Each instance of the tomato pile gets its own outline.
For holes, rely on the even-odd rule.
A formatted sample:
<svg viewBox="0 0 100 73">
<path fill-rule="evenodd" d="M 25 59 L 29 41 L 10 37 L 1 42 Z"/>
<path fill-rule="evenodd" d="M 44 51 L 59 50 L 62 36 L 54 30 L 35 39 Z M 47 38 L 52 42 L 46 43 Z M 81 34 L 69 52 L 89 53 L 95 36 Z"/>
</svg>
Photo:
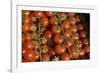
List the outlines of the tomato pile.
<svg viewBox="0 0 100 73">
<path fill-rule="evenodd" d="M 73 60 L 78 60 L 89 59 L 90 55 L 90 46 L 88 35 L 89 35 L 86 30 L 86 27 L 82 24 L 86 24 L 85 23 L 81 22 L 81 15 L 77 14 L 79 13 L 69 12 L 61 12 L 43 11 L 37 11 L 23 10 L 22 13 L 22 62 L 32 62 L 49 61 L 56 61 Z"/>
</svg>

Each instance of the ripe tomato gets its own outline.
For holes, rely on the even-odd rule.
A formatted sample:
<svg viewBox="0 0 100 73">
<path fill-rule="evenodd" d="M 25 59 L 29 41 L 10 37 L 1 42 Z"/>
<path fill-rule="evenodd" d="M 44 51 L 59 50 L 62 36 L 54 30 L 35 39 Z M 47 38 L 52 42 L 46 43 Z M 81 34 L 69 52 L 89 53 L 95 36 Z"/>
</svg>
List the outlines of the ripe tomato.
<svg viewBox="0 0 100 73">
<path fill-rule="evenodd" d="M 65 30 L 70 28 L 70 21 L 68 19 L 63 25 L 63 27 Z"/>
<path fill-rule="evenodd" d="M 73 45 L 72 44 L 69 48 L 71 53 L 75 51 L 75 46 Z"/>
<path fill-rule="evenodd" d="M 80 57 L 84 57 L 85 53 L 86 52 L 82 49 L 81 51 L 80 49 L 79 55 Z"/>
<path fill-rule="evenodd" d="M 33 50 L 27 50 L 27 51 L 24 56 L 29 62 L 35 61 L 34 60 L 34 56 L 35 56 L 33 52 Z"/>
<path fill-rule="evenodd" d="M 30 11 L 26 10 L 23 10 L 22 13 L 24 16 L 29 16 L 30 15 Z"/>
<path fill-rule="evenodd" d="M 82 39 L 86 37 L 86 32 L 85 31 L 81 31 L 80 34 L 80 36 Z"/>
<path fill-rule="evenodd" d="M 30 23 L 31 21 L 30 17 L 28 16 L 24 16 L 23 23 L 26 24 Z"/>
<path fill-rule="evenodd" d="M 76 33 L 78 31 L 77 27 L 72 27 L 71 29 L 73 33 Z"/>
<path fill-rule="evenodd" d="M 53 35 L 51 31 L 47 31 L 44 33 L 44 37 L 48 39 L 51 39 Z"/>
<path fill-rule="evenodd" d="M 50 49 L 49 48 L 48 53 L 50 56 L 54 56 L 55 55 L 55 51 Z"/>
<path fill-rule="evenodd" d="M 73 42 L 71 41 L 69 41 L 67 42 L 68 46 L 72 46 L 73 44 Z"/>
<path fill-rule="evenodd" d="M 71 33 L 70 35 L 70 32 L 66 31 L 65 34 L 65 35 L 67 38 L 70 37 Z"/>
<path fill-rule="evenodd" d="M 89 42 L 87 38 L 84 38 L 82 41 L 82 42 L 84 46 L 88 46 L 89 44 Z"/>
<path fill-rule="evenodd" d="M 28 41 L 30 42 L 26 42 L 25 47 L 28 49 L 35 49 L 36 47 L 32 41 Z"/>
<path fill-rule="evenodd" d="M 79 58 L 79 54 L 80 53 L 74 52 L 70 55 L 72 55 L 72 58 L 77 59 Z"/>
<path fill-rule="evenodd" d="M 46 11 L 46 14 L 48 17 L 52 17 L 54 15 L 52 11 L 48 11 L 47 13 Z"/>
<path fill-rule="evenodd" d="M 61 58 L 59 59 L 64 60 L 70 60 L 70 55 L 67 53 L 62 53 L 61 56 Z"/>
<path fill-rule="evenodd" d="M 32 34 L 30 33 L 26 33 L 25 38 L 26 41 L 31 41 L 32 39 Z"/>
<path fill-rule="evenodd" d="M 61 27 L 56 26 L 52 26 L 51 30 L 52 32 L 52 33 L 56 34 L 60 34 L 61 32 Z"/>
<path fill-rule="evenodd" d="M 87 46 L 86 46 L 83 48 L 86 54 L 90 52 L 90 48 Z"/>
<path fill-rule="evenodd" d="M 61 54 L 65 52 L 66 51 L 66 47 L 62 45 L 57 45 L 56 44 L 55 49 L 56 54 Z"/>
<path fill-rule="evenodd" d="M 47 27 L 49 23 L 49 19 L 46 17 L 42 17 L 41 20 L 42 26 L 46 27 L 46 25 Z"/>
<path fill-rule="evenodd" d="M 35 17 L 45 17 L 45 15 L 43 11 L 35 11 L 34 14 Z"/>
<path fill-rule="evenodd" d="M 83 24 L 78 24 L 77 27 L 79 31 L 81 31 L 85 28 L 81 25 Z"/>
<path fill-rule="evenodd" d="M 22 56 L 25 56 L 26 54 L 28 49 L 27 48 L 23 48 L 22 51 Z"/>
<path fill-rule="evenodd" d="M 22 30 L 23 32 L 27 32 L 30 31 L 30 26 L 31 28 L 30 24 L 23 24 L 22 26 Z"/>
<path fill-rule="evenodd" d="M 55 35 L 53 39 L 55 43 L 63 43 L 64 41 L 64 37 L 60 35 Z"/>
</svg>

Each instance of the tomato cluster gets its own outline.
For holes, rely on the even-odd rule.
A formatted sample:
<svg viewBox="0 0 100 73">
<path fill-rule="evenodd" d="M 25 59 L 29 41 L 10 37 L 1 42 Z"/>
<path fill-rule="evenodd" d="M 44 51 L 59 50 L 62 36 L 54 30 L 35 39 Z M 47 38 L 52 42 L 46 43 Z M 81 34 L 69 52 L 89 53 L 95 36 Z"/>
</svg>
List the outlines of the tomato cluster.
<svg viewBox="0 0 100 73">
<path fill-rule="evenodd" d="M 22 62 L 31 62 L 48 61 L 53 61 L 70 60 L 74 60 L 89 59 L 90 52 L 89 41 L 88 35 L 89 35 L 86 30 L 86 27 L 82 24 L 86 24 L 82 22 L 81 21 L 81 15 L 77 14 L 79 13 L 69 12 L 61 12 L 43 11 L 37 11 L 23 10 L 22 13 Z"/>
</svg>

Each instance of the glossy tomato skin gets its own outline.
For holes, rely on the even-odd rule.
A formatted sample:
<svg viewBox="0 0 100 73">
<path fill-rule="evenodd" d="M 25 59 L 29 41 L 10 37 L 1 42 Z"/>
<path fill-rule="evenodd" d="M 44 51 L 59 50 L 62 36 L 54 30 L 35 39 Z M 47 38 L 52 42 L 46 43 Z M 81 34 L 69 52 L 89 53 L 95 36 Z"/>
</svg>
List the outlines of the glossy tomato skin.
<svg viewBox="0 0 100 73">
<path fill-rule="evenodd" d="M 75 46 L 73 45 L 72 44 L 69 48 L 71 53 L 73 53 L 75 50 Z"/>
<path fill-rule="evenodd" d="M 46 14 L 48 17 L 52 17 L 54 15 L 52 11 L 48 11 L 47 13 L 46 11 Z"/>
<path fill-rule="evenodd" d="M 62 45 L 57 45 L 56 44 L 55 49 L 56 54 L 61 54 L 65 52 L 66 51 L 66 47 Z"/>
<path fill-rule="evenodd" d="M 72 54 L 71 52 L 72 58 L 77 59 L 79 58 L 79 52 L 78 54 L 75 50 Z"/>
<path fill-rule="evenodd" d="M 85 28 L 81 25 L 83 24 L 78 24 L 77 27 L 79 31 L 81 31 Z"/>
<path fill-rule="evenodd" d="M 86 37 L 86 32 L 85 31 L 81 31 L 80 34 L 80 36 L 82 39 Z"/>
<path fill-rule="evenodd" d="M 82 41 L 84 46 L 88 46 L 89 44 L 89 42 L 87 38 L 84 38 Z"/>
<path fill-rule="evenodd" d="M 44 17 L 45 17 L 45 16 L 44 12 L 40 11 L 35 11 L 34 14 L 35 17 L 41 17 L 39 18 Z"/>
<path fill-rule="evenodd" d="M 44 33 L 44 37 L 48 39 L 51 39 L 53 35 L 51 31 L 47 31 Z"/>
<path fill-rule="evenodd" d="M 70 55 L 67 53 L 62 53 L 61 56 L 61 58 L 59 59 L 64 60 L 70 60 Z"/>
<path fill-rule="evenodd" d="M 57 43 L 63 43 L 64 41 L 64 37 L 60 35 L 55 35 L 54 38 L 54 42 Z"/>
<path fill-rule="evenodd" d="M 33 50 L 27 50 L 24 56 L 29 62 L 35 61 L 34 60 L 34 56 L 35 56 L 33 52 Z"/>
<path fill-rule="evenodd" d="M 79 55 L 80 57 L 84 57 L 85 53 L 86 52 L 82 49 L 81 51 L 80 49 Z"/>
<path fill-rule="evenodd" d="M 87 46 L 86 46 L 83 48 L 86 54 L 90 52 L 90 48 Z"/>
<path fill-rule="evenodd" d="M 67 38 L 71 36 L 71 34 L 68 30 L 67 32 L 66 30 L 65 35 Z"/>
<path fill-rule="evenodd" d="M 36 47 L 32 41 L 28 41 L 30 42 L 26 42 L 25 47 L 28 49 L 35 49 Z"/>
<path fill-rule="evenodd" d="M 30 33 L 26 33 L 25 38 L 26 41 L 31 41 L 32 39 L 32 34 Z"/>
<path fill-rule="evenodd" d="M 72 27 L 72 29 L 71 29 L 73 33 L 77 33 L 78 30 L 77 27 Z"/>
<path fill-rule="evenodd" d="M 48 53 L 50 56 L 54 56 L 55 55 L 55 51 L 50 49 L 49 48 Z"/>
<path fill-rule="evenodd" d="M 30 31 L 31 26 L 29 25 L 31 24 L 23 24 L 22 29 L 23 32 L 27 32 Z"/>
<path fill-rule="evenodd" d="M 52 33 L 56 34 L 60 34 L 61 32 L 61 27 L 53 26 L 51 29 Z"/>
<path fill-rule="evenodd" d="M 67 20 L 63 25 L 63 27 L 65 30 L 70 28 L 70 21 Z"/>
<path fill-rule="evenodd" d="M 42 17 L 41 20 L 42 26 L 46 27 L 46 25 L 47 27 L 49 23 L 49 19 L 46 17 Z"/>
</svg>

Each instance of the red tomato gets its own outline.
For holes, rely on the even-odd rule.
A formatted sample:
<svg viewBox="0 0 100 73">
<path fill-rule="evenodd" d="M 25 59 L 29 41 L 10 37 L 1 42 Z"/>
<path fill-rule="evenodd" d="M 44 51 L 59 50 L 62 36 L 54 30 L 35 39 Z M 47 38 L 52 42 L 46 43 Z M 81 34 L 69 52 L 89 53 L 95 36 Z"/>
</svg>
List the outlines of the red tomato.
<svg viewBox="0 0 100 73">
<path fill-rule="evenodd" d="M 87 37 L 86 36 L 86 32 L 85 31 L 81 31 L 80 33 L 80 37 L 83 38 Z"/>
<path fill-rule="evenodd" d="M 54 15 L 52 11 L 48 11 L 47 13 L 46 11 L 46 14 L 48 17 L 52 17 Z"/>
<path fill-rule="evenodd" d="M 85 53 L 84 49 L 83 51 L 82 49 L 79 53 L 80 58 L 81 57 L 84 57 Z"/>
<path fill-rule="evenodd" d="M 69 48 L 71 53 L 75 51 L 75 46 L 73 45 L 72 44 Z"/>
<path fill-rule="evenodd" d="M 26 41 L 31 41 L 32 39 L 32 34 L 30 33 L 26 33 L 25 38 Z"/>
<path fill-rule="evenodd" d="M 61 27 L 55 26 L 54 25 L 51 29 L 52 33 L 56 34 L 60 34 L 61 32 Z"/>
<path fill-rule="evenodd" d="M 64 41 L 64 37 L 60 35 L 55 35 L 53 39 L 55 43 L 63 43 Z"/>
<path fill-rule="evenodd" d="M 28 49 L 35 49 L 36 47 L 32 41 L 28 41 L 30 42 L 26 42 L 25 47 Z"/>
<path fill-rule="evenodd" d="M 71 33 L 70 35 L 70 32 L 66 31 L 65 34 L 65 35 L 67 38 L 70 37 Z"/>
<path fill-rule="evenodd" d="M 78 31 L 77 27 L 72 27 L 71 29 L 73 33 L 76 33 Z"/>
<path fill-rule="evenodd" d="M 55 55 L 55 51 L 50 49 L 49 48 L 48 53 L 50 56 L 54 56 Z"/>
<path fill-rule="evenodd" d="M 44 33 L 44 37 L 48 39 L 51 39 L 53 35 L 51 31 L 47 31 Z"/>
<path fill-rule="evenodd" d="M 70 60 L 70 55 L 67 53 L 62 53 L 61 56 L 61 58 L 59 59 L 64 60 Z"/>
<path fill-rule="evenodd" d="M 22 23 L 27 24 L 31 22 L 31 20 L 29 16 L 24 16 L 24 20 L 23 18 L 24 22 Z"/>
<path fill-rule="evenodd" d="M 31 24 L 23 24 L 22 29 L 23 32 L 27 32 L 30 31 L 31 26 L 29 25 Z"/>
<path fill-rule="evenodd" d="M 30 15 L 30 11 L 26 10 L 23 10 L 22 13 L 23 15 L 28 16 Z"/>
<path fill-rule="evenodd" d="M 26 54 L 25 52 L 25 57 L 28 61 L 32 61 L 30 62 L 34 61 L 34 58 L 35 54 L 34 56 L 33 50 L 27 50 Z"/>
<path fill-rule="evenodd" d="M 87 38 L 85 38 L 82 40 L 83 44 L 83 45 L 88 46 L 89 44 L 89 42 Z"/>
<path fill-rule="evenodd" d="M 70 21 L 68 19 L 63 25 L 63 27 L 65 30 L 70 28 Z"/>
<path fill-rule="evenodd" d="M 84 49 L 85 53 L 89 53 L 90 52 L 90 48 L 87 46 L 86 46 L 82 49 Z"/>
<path fill-rule="evenodd" d="M 77 59 L 79 58 L 79 54 L 78 53 L 74 51 L 71 55 L 72 55 L 72 58 Z"/>
<path fill-rule="evenodd" d="M 66 47 L 62 45 L 57 45 L 56 44 L 55 49 L 56 54 L 61 54 L 65 52 L 66 51 Z"/>
<path fill-rule="evenodd" d="M 47 25 L 48 27 L 49 21 L 47 17 L 46 17 L 42 17 L 41 20 L 42 26 L 46 27 Z"/>
<path fill-rule="evenodd" d="M 81 31 L 85 28 L 81 25 L 83 24 L 78 24 L 77 27 L 79 31 Z"/>
<path fill-rule="evenodd" d="M 22 51 L 22 56 L 25 56 L 26 54 L 28 49 L 27 48 L 23 48 Z"/>
<path fill-rule="evenodd" d="M 45 17 L 45 16 L 44 12 L 40 11 L 35 11 L 34 14 L 34 16 L 39 17 Z"/>
</svg>

